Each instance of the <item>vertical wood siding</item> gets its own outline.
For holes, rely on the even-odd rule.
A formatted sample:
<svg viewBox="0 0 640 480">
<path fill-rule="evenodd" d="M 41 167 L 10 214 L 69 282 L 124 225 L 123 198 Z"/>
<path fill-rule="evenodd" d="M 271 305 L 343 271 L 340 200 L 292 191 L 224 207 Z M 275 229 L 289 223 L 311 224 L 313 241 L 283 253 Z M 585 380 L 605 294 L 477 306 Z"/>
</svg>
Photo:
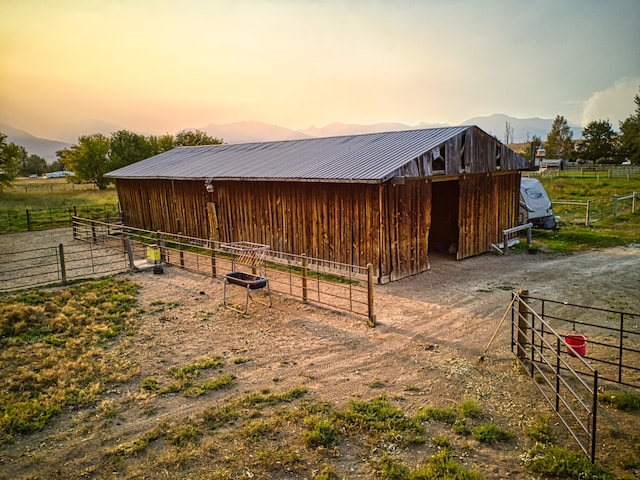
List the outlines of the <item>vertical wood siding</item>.
<svg viewBox="0 0 640 480">
<path fill-rule="evenodd" d="M 520 172 L 512 172 L 507 174 L 492 175 L 488 174 L 468 175 L 460 178 L 459 225 L 459 240 L 457 258 L 461 259 L 487 252 L 491 250 L 491 243 L 496 243 L 502 240 L 502 230 L 518 225 Z"/>
</svg>

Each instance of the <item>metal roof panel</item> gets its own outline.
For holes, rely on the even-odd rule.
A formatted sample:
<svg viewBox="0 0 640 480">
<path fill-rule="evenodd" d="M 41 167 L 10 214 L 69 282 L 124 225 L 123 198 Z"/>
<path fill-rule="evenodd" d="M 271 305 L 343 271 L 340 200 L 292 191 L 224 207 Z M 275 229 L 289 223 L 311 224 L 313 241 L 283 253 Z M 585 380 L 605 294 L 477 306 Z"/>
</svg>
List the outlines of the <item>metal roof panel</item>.
<svg viewBox="0 0 640 480">
<path fill-rule="evenodd" d="M 179 147 L 111 172 L 107 176 L 113 178 L 204 179 L 230 180 L 341 181 L 376 183 L 384 181 L 399 168 L 449 139 L 472 127 L 462 126 L 389 132 L 283 141 L 186 147 Z"/>
</svg>

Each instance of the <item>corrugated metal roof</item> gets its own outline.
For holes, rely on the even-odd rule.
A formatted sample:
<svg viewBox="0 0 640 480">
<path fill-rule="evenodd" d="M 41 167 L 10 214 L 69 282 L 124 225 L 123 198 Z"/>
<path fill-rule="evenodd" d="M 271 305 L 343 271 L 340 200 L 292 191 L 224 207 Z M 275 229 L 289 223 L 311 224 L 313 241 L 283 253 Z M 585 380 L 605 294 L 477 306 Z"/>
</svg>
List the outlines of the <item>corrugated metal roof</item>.
<svg viewBox="0 0 640 480">
<path fill-rule="evenodd" d="M 204 179 L 258 181 L 265 180 L 380 183 L 389 180 L 396 170 L 449 139 L 472 127 L 471 126 L 438 128 L 283 141 L 186 147 L 180 147 L 108 173 L 107 177 L 130 179 Z"/>
</svg>

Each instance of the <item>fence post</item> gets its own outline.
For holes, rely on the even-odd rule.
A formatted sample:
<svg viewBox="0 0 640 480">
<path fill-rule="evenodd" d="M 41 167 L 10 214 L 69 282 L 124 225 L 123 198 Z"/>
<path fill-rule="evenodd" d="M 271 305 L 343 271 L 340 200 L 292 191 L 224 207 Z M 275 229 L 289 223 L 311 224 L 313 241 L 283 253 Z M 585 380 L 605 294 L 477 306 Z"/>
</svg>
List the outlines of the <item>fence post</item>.
<svg viewBox="0 0 640 480">
<path fill-rule="evenodd" d="M 62 242 L 59 246 L 60 266 L 60 267 L 62 283 L 65 284 L 67 283 L 66 268 L 65 264 L 64 249 Z"/>
<path fill-rule="evenodd" d="M 588 227 L 590 223 L 590 207 L 591 201 L 589 200 L 587 200 L 586 208 L 586 212 L 585 225 L 586 226 Z"/>
<path fill-rule="evenodd" d="M 211 269 L 212 277 L 216 277 L 217 276 L 216 265 L 216 261 L 215 244 L 214 240 L 210 238 L 209 241 L 209 246 L 211 250 Z"/>
<path fill-rule="evenodd" d="M 504 241 L 504 249 L 503 253 L 504 255 L 508 255 L 508 235 L 503 229 Z"/>
<path fill-rule="evenodd" d="M 637 192 L 633 192 L 632 201 L 632 214 L 634 214 L 636 210 L 636 202 Z"/>
<path fill-rule="evenodd" d="M 307 265 L 307 259 L 305 254 L 301 254 L 302 270 L 302 292 L 303 302 L 307 304 L 308 298 L 308 287 L 307 276 L 308 272 Z"/>
<path fill-rule="evenodd" d="M 130 238 L 124 238 L 124 245 L 125 249 L 128 259 L 130 267 L 130 271 L 133 272 L 135 271 L 135 267 L 133 253 L 132 246 Z"/>
<path fill-rule="evenodd" d="M 618 196 L 616 193 L 614 196 L 614 207 L 613 211 L 614 217 L 617 217 L 618 209 Z"/>
<path fill-rule="evenodd" d="M 529 312 L 528 305 L 522 297 L 528 295 L 528 290 L 519 290 L 518 293 L 519 300 L 518 305 L 518 350 L 517 355 L 521 362 L 524 362 L 527 358 L 526 349 L 525 347 L 528 343 L 528 336 L 529 324 L 528 320 Z"/>
<path fill-rule="evenodd" d="M 31 231 L 31 220 L 29 208 L 28 210 L 27 208 L 26 213 L 27 225 L 28 231 Z"/>
<path fill-rule="evenodd" d="M 158 244 L 160 248 L 161 258 L 161 262 L 167 263 L 168 264 L 169 263 L 168 254 L 168 253 L 165 246 L 165 239 L 164 234 L 159 231 L 158 232 Z"/>
<path fill-rule="evenodd" d="M 376 324 L 376 317 L 374 313 L 374 283 L 373 266 L 370 262 L 367 266 L 368 276 L 367 274 L 368 303 L 368 320 L 367 325 L 370 327 L 374 327 Z"/>
<path fill-rule="evenodd" d="M 598 383 L 599 377 L 598 370 L 594 370 L 594 375 L 593 392 L 592 413 L 591 440 L 591 462 L 594 463 L 595 461 L 596 449 L 597 423 L 598 393 Z"/>
</svg>

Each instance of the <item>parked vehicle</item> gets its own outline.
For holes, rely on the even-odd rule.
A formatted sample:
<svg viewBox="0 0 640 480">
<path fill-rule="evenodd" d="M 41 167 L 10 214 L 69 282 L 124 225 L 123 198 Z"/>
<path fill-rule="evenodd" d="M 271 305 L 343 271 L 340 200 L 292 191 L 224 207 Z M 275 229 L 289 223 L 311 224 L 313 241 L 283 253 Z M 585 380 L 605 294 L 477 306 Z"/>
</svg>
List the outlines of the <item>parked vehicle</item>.
<svg viewBox="0 0 640 480">
<path fill-rule="evenodd" d="M 522 224 L 530 222 L 534 227 L 548 229 L 557 229 L 556 221 L 548 194 L 539 180 L 532 178 L 522 177 L 520 189 L 520 220 Z"/>
</svg>

